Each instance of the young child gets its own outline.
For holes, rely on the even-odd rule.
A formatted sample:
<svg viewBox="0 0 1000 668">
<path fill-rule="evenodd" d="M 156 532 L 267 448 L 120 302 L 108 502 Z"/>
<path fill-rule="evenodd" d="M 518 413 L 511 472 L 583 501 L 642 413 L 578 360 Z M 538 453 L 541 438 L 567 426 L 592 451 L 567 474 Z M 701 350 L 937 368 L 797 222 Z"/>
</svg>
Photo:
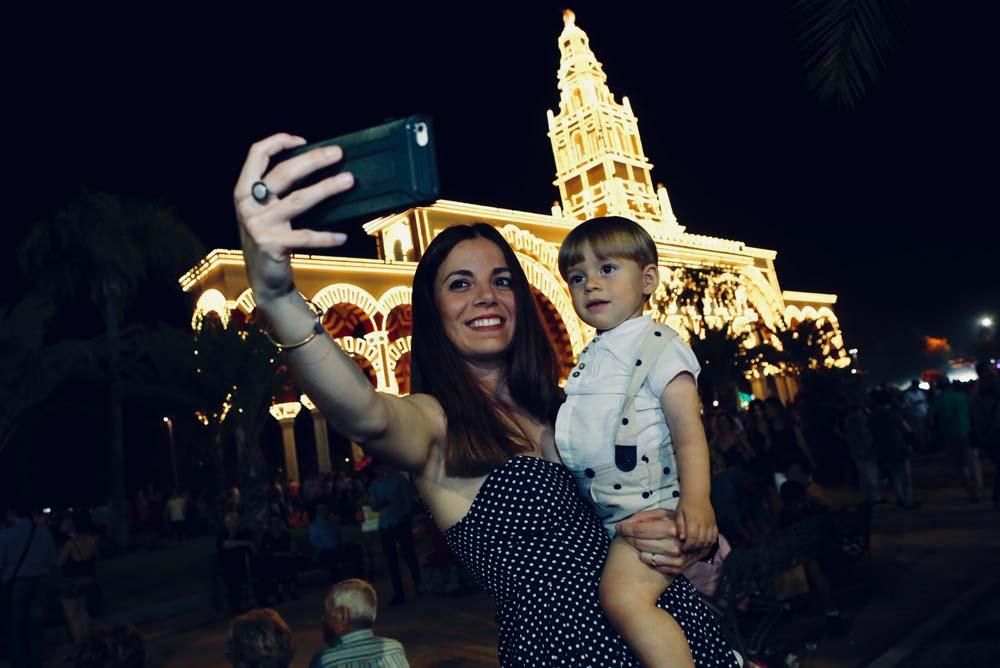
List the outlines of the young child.
<svg viewBox="0 0 1000 668">
<path fill-rule="evenodd" d="M 567 282 L 577 314 L 598 333 L 584 349 L 565 386 L 567 399 L 558 414 L 555 439 L 562 461 L 574 475 L 585 497 L 590 499 L 612 537 L 617 523 L 640 511 L 657 508 L 676 509 L 677 534 L 687 552 L 714 544 L 717 538 L 716 519 L 709 499 L 710 483 L 709 453 L 700 415 L 696 379 L 701 367 L 690 349 L 674 331 L 643 316 L 643 308 L 659 282 L 656 246 L 647 232 L 637 224 L 620 216 L 587 220 L 569 233 L 559 251 L 559 271 Z M 644 666 L 692 667 L 694 663 L 686 638 L 675 618 L 656 607 L 657 600 L 674 580 L 641 561 L 639 552 L 620 537 L 613 539 L 600 584 L 600 599 L 606 614 Z"/>
</svg>

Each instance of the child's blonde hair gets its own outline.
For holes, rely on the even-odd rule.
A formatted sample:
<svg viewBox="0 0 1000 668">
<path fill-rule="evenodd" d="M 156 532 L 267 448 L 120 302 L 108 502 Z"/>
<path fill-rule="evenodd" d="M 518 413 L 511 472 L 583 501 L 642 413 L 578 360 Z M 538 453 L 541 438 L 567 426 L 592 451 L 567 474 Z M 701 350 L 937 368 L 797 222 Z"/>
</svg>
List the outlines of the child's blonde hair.
<svg viewBox="0 0 1000 668">
<path fill-rule="evenodd" d="M 645 229 L 630 219 L 617 216 L 604 216 L 590 219 L 580 224 L 569 233 L 560 247 L 558 265 L 561 276 L 568 281 L 568 269 L 583 260 L 584 248 L 589 244 L 593 253 L 598 257 L 612 257 L 623 258 L 635 261 L 641 268 L 658 264 L 658 255 L 654 241 Z"/>
</svg>

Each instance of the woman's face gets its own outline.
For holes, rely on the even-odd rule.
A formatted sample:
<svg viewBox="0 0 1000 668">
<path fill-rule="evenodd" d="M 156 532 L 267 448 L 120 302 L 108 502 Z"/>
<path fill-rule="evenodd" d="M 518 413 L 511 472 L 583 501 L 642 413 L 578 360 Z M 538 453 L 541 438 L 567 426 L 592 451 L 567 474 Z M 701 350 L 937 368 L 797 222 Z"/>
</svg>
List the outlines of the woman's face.
<svg viewBox="0 0 1000 668">
<path fill-rule="evenodd" d="M 483 238 L 475 238 L 460 242 L 451 251 L 439 268 L 435 277 L 435 293 L 438 310 L 445 333 L 462 357 L 470 361 L 494 359 L 504 354 L 512 342 L 516 324 L 516 301 L 512 286 L 512 275 L 501 249 L 491 241 Z"/>
</svg>

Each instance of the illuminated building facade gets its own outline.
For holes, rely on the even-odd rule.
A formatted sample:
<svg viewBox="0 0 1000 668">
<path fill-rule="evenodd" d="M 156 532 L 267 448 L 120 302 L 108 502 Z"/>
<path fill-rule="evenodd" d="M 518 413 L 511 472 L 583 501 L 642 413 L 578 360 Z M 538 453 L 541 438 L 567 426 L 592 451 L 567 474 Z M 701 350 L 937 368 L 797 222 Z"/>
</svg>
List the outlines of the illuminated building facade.
<svg viewBox="0 0 1000 668">
<path fill-rule="evenodd" d="M 637 221 L 649 231 L 658 246 L 661 284 L 652 299 L 651 316 L 677 330 L 686 339 L 704 336 L 705 329 L 726 327 L 743 335 L 747 349 L 766 343 L 781 348 L 775 334 L 811 319 L 825 326 L 824 359 L 815 363 L 841 367 L 851 364 L 833 311 L 836 295 L 782 291 L 773 263 L 777 252 L 748 246 L 742 242 L 689 233 L 675 218 L 665 186 L 653 184 L 652 166 L 643 150 L 637 119 L 626 96 L 617 103 L 586 34 L 567 10 L 560 39 L 559 113 L 548 112 L 548 125 L 560 198 L 546 215 L 443 200 L 368 222 L 363 229 L 377 240 L 378 259 L 294 255 L 292 261 L 299 291 L 325 310 L 324 324 L 328 332 L 358 363 L 378 390 L 401 394 L 409 392 L 410 285 L 416 262 L 434 235 L 450 226 L 481 221 L 494 225 L 511 244 L 523 266 L 543 312 L 547 329 L 566 373 L 593 332 L 574 314 L 569 293 L 557 270 L 558 247 L 568 231 L 578 223 L 597 215 L 621 215 Z M 213 312 L 226 323 L 237 310 L 244 321 L 254 309 L 239 251 L 215 250 L 180 279 L 182 288 L 197 298 L 192 326 L 196 327 L 206 313 Z M 762 363 L 746 373 L 753 395 L 791 398 L 796 393 L 795 377 L 780 365 Z M 316 412 L 308 398 L 278 397 L 272 414 L 282 423 L 289 474 L 294 470 L 294 434 L 287 425 L 303 405 Z M 325 450 L 325 426 L 317 417 L 317 441 Z M 318 459 L 321 469 L 330 463 L 321 451 Z"/>
</svg>

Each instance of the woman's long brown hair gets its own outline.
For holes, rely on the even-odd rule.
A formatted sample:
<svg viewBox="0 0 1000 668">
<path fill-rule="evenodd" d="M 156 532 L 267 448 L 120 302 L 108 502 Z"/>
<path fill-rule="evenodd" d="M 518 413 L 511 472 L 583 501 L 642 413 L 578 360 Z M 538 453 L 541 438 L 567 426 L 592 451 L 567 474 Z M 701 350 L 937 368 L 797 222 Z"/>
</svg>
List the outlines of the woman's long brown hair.
<svg viewBox="0 0 1000 668">
<path fill-rule="evenodd" d="M 457 477 L 474 477 L 486 474 L 512 457 L 530 448 L 523 434 L 508 420 L 504 420 L 494 399 L 486 395 L 444 330 L 436 300 L 435 280 L 439 268 L 456 245 L 465 240 L 483 238 L 496 244 L 503 254 L 511 274 L 512 289 L 515 297 L 516 327 L 506 358 L 505 380 L 515 403 L 541 422 L 553 423 L 564 396 L 557 383 L 558 369 L 556 358 L 545 332 L 526 276 L 512 249 L 496 229 L 485 223 L 448 227 L 437 235 L 424 252 L 414 275 L 412 305 L 413 310 L 411 391 L 430 394 L 440 402 L 448 421 L 448 442 L 445 455 L 446 474 Z"/>
</svg>

